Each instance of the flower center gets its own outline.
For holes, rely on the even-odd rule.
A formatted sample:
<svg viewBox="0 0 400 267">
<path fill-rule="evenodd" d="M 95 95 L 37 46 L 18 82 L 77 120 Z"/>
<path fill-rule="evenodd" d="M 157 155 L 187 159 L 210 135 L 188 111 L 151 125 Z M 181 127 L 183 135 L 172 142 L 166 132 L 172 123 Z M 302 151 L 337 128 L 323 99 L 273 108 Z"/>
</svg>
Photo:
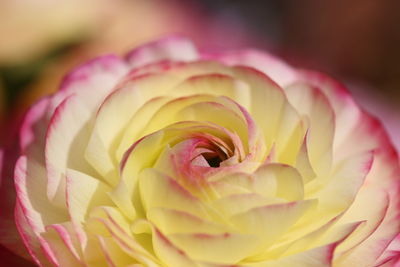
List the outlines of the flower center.
<svg viewBox="0 0 400 267">
<path fill-rule="evenodd" d="M 211 152 L 205 152 L 200 155 L 207 161 L 207 162 L 209 166 L 215 168 L 220 167 L 221 162 L 225 161 L 228 157 L 223 151 L 215 151 Z"/>
<path fill-rule="evenodd" d="M 207 153 L 208 154 L 203 154 L 203 156 L 210 166 L 211 167 L 216 168 L 220 166 L 220 164 L 223 160 L 217 155 L 218 156 L 214 155 L 210 155 Z"/>
<path fill-rule="evenodd" d="M 216 168 L 220 167 L 221 163 L 230 158 L 233 154 L 232 148 L 222 140 L 216 137 L 211 137 L 215 140 L 211 140 L 205 137 L 198 137 L 197 141 L 194 141 L 196 144 L 191 154 L 191 159 L 192 157 L 191 163 L 192 165 L 205 166 L 209 167 Z"/>
</svg>

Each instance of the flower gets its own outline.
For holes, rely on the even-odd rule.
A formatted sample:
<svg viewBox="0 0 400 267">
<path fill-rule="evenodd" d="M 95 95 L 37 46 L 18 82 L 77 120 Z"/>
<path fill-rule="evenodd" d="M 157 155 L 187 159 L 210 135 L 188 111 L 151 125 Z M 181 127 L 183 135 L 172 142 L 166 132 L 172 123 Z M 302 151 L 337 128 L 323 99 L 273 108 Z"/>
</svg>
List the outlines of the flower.
<svg viewBox="0 0 400 267">
<path fill-rule="evenodd" d="M 393 263 L 399 256 L 395 240 L 399 232 L 399 185 L 400 169 L 397 154 L 379 122 L 359 108 L 342 85 L 327 76 L 315 72 L 295 69 L 268 54 L 253 50 L 213 54 L 199 53 L 189 40 L 178 37 L 170 37 L 138 48 L 129 53 L 124 60 L 114 56 L 105 56 L 92 60 L 66 76 L 58 92 L 37 102 L 27 114 L 21 129 L 20 143 L 21 153 L 15 168 L 15 181 L 17 196 L 15 219 L 20 234 L 33 260 L 41 266 L 269 266 L 376 266 Z"/>
</svg>

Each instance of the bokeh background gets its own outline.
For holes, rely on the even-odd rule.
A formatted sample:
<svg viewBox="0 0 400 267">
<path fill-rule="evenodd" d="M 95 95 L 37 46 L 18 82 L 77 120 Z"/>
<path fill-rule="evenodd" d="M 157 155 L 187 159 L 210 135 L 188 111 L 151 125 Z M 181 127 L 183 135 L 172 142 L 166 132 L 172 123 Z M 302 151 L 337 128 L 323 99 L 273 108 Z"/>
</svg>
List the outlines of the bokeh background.
<svg viewBox="0 0 400 267">
<path fill-rule="evenodd" d="M 55 91 L 66 72 L 88 59 L 102 54 L 113 53 L 122 55 L 130 49 L 140 44 L 168 34 L 181 34 L 190 37 L 204 50 L 237 49 L 245 47 L 253 47 L 267 50 L 283 58 L 296 67 L 316 69 L 327 73 L 345 83 L 355 96 L 356 100 L 367 110 L 379 117 L 389 131 L 393 141 L 400 147 L 400 0 L 281 0 L 277 1 L 261 0 L 50 0 L 0 0 L 0 146 L 5 148 L 6 154 L 13 151 L 10 147 L 14 144 L 17 126 L 29 106 L 41 97 Z M 17 266 L 18 261 L 25 266 L 30 266 L 26 261 L 9 257 L 11 253 L 1 247 L 0 256 L 5 266 Z M 12 163 L 4 169 L 1 178 L 12 172 Z"/>
<path fill-rule="evenodd" d="M 268 50 L 282 57 L 295 66 L 321 70 L 345 82 L 350 88 L 358 101 L 368 110 L 384 119 L 385 126 L 389 128 L 393 137 L 397 136 L 400 142 L 400 0 L 282 0 L 278 1 L 258 0 L 72 0 L 0 0 L 0 7 L 0 113 L 2 125 L 3 144 L 9 142 L 5 134 L 35 100 L 56 90 L 64 73 L 80 63 L 99 54 L 110 53 L 122 54 L 138 44 L 172 33 L 186 35 L 195 40 L 202 49 L 214 49 L 239 48 L 249 46 Z"/>
</svg>

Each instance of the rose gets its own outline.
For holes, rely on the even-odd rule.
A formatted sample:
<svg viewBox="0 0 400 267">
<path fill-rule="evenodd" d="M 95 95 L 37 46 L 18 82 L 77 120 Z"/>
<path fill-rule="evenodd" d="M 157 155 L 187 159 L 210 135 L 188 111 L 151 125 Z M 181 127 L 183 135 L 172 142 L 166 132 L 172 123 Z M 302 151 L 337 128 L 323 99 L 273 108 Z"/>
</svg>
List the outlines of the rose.
<svg viewBox="0 0 400 267">
<path fill-rule="evenodd" d="M 294 69 L 270 55 L 252 50 L 217 54 L 199 54 L 189 40 L 171 37 L 136 49 L 127 55 L 126 61 L 113 56 L 98 58 L 72 72 L 64 79 L 59 92 L 40 101 L 28 112 L 21 128 L 21 154 L 14 169 L 17 200 L 15 211 L 16 224 L 26 247 L 35 262 L 43 266 L 258 266 L 373 266 L 394 263 L 398 257 L 394 238 L 399 232 L 399 165 L 397 155 L 380 124 L 360 109 L 340 84 L 322 74 Z"/>
</svg>

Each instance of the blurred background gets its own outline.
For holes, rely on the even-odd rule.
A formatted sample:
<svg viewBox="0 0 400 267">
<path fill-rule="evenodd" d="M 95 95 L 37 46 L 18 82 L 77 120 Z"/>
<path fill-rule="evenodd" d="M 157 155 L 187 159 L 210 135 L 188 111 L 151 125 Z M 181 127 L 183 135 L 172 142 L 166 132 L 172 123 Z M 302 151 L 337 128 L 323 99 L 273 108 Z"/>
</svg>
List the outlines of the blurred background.
<svg viewBox="0 0 400 267">
<path fill-rule="evenodd" d="M 54 0 L 0 0 L 0 107 L 1 145 L 9 144 L 10 129 L 17 124 L 29 105 L 39 98 L 56 90 L 63 75 L 70 69 L 89 58 L 106 53 L 116 53 L 122 55 L 131 48 L 144 42 L 173 33 L 178 33 L 191 37 L 203 49 L 241 48 L 249 46 L 267 50 L 283 58 L 295 66 L 320 70 L 343 81 L 349 86 L 356 98 L 365 108 L 383 119 L 386 127 L 390 129 L 392 137 L 396 136 L 400 148 L 400 0 L 282 0 L 278 1 L 258 0 Z"/>
</svg>

